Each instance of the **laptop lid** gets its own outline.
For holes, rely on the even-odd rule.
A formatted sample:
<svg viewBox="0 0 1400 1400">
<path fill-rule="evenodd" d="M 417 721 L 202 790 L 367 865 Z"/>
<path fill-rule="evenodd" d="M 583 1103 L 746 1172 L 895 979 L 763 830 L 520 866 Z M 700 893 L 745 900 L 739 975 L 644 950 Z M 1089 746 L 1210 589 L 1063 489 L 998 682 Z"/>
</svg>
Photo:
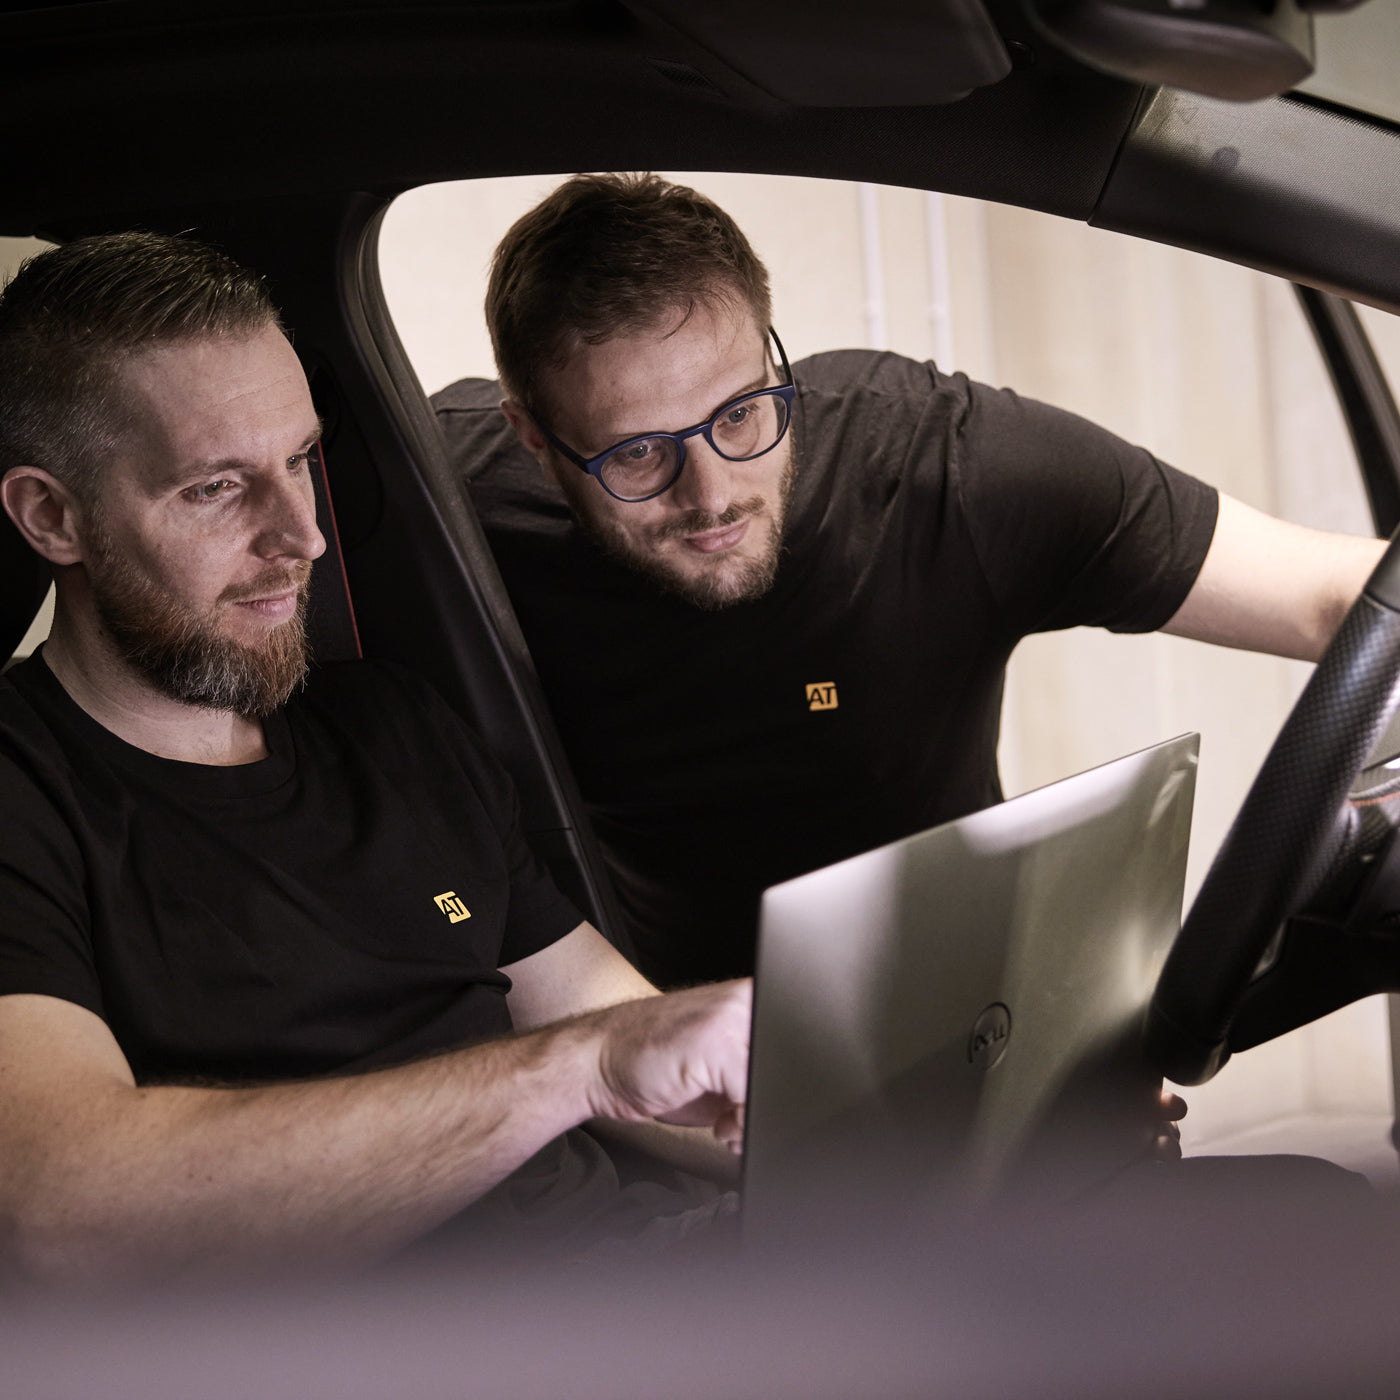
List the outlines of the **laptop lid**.
<svg viewBox="0 0 1400 1400">
<path fill-rule="evenodd" d="M 769 889 L 762 900 L 744 1163 L 744 1238 L 778 1235 L 838 1201 L 843 1210 L 874 1183 L 881 1199 L 930 1208 L 975 1206 L 1009 1192 L 1061 1195 L 1099 1183 L 1145 1153 L 1156 1127 L 1159 1082 L 1139 1056 L 1143 1017 L 1166 952 L 1179 929 L 1199 739 L 1193 733 Z"/>
</svg>

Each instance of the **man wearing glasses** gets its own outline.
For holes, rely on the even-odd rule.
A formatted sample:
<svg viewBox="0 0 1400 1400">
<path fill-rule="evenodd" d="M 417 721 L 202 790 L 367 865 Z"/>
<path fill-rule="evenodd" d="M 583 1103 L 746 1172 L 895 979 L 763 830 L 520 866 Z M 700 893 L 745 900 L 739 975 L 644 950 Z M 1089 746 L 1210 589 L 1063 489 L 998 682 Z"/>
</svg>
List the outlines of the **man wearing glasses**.
<svg viewBox="0 0 1400 1400">
<path fill-rule="evenodd" d="M 1315 659 L 1379 556 L 1379 542 L 1323 535 L 1264 517 L 1078 417 L 888 353 L 841 351 L 809 357 L 792 372 L 771 325 L 767 274 L 740 231 L 712 201 L 653 176 L 588 175 L 568 180 L 510 230 L 496 252 L 486 310 L 502 384 L 462 380 L 434 403 L 498 561 L 612 869 L 640 967 L 663 986 L 751 971 L 757 898 L 766 886 L 1000 800 L 996 748 L 1005 663 L 1027 634 L 1079 625 L 1174 634 Z"/>
<path fill-rule="evenodd" d="M 502 407 L 511 424 L 543 462 L 551 460 L 543 445 L 595 479 L 610 499 L 638 508 L 671 492 L 669 503 L 659 506 L 660 524 L 649 529 L 640 509 L 619 513 L 571 472 L 554 477 L 597 540 L 632 567 L 702 607 L 715 608 L 766 592 L 776 575 L 782 523 L 796 473 L 788 450 L 763 468 L 753 465 L 784 445 L 796 392 L 785 352 L 772 329 L 767 332 L 781 364 L 782 384 L 768 386 L 773 371 L 766 345 L 756 358 L 752 352 L 752 323 L 701 307 L 665 338 L 678 353 L 732 366 L 731 378 L 759 366 L 739 395 L 725 397 L 723 406 L 711 419 L 679 432 L 631 436 L 589 459 L 582 457 L 545 426 L 545 418 L 510 402 Z M 728 472 L 712 473 L 692 466 L 685 487 L 675 490 L 688 461 L 697 460 L 696 439 L 702 439 L 715 459 L 747 468 L 745 475 L 776 477 L 772 500 L 757 495 L 740 502 L 724 500 L 722 510 L 706 509 L 716 488 L 724 495 Z M 628 355 L 602 372 L 610 384 L 620 385 Z M 585 388 L 579 402 L 599 401 Z M 695 501 L 677 517 L 677 502 Z M 675 388 L 679 399 L 688 387 L 683 379 Z"/>
</svg>

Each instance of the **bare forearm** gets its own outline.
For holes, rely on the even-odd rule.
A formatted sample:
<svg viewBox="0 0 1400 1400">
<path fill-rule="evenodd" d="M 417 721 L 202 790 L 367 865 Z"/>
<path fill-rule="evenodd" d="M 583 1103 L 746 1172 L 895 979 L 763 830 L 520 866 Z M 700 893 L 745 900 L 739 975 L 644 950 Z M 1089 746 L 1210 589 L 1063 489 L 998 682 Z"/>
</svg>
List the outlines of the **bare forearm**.
<svg viewBox="0 0 1400 1400">
<path fill-rule="evenodd" d="M 595 1117 L 638 1123 L 656 1117 L 707 1129 L 737 1145 L 746 1083 L 750 986 L 736 982 L 629 1001 L 519 1035 L 378 1073 L 257 1088 L 139 1087 L 109 1027 L 89 1010 L 43 995 L 0 996 L 0 1235 L 30 1271 L 66 1283 L 199 1273 L 229 1273 L 272 1262 L 309 1263 L 377 1255 L 424 1232 L 485 1192 L 564 1129 Z"/>
<path fill-rule="evenodd" d="M 1163 630 L 1169 633 L 1224 645 L 1306 660 L 1317 660 L 1361 589 L 1384 549 L 1384 541 L 1324 533 L 1276 520 L 1222 494 L 1215 537 L 1198 578 L 1185 602 Z"/>
<path fill-rule="evenodd" d="M 516 1036 L 383 1071 L 345 1078 L 253 1088 L 138 1087 L 110 1030 L 93 1012 L 40 995 L 0 996 L 0 1229 L 30 1271 L 63 1283 L 196 1272 L 227 1273 L 270 1262 L 312 1263 L 376 1255 L 414 1238 L 483 1194 L 563 1130 L 595 1117 L 639 1124 L 655 1117 L 704 1128 L 732 1144 L 739 1142 L 746 1077 L 751 987 L 735 983 L 628 1001 Z"/>
<path fill-rule="evenodd" d="M 53 1276 L 167 1273 L 187 1268 L 236 1268 L 277 1260 L 331 1260 L 373 1256 L 420 1235 L 488 1190 L 544 1144 L 589 1114 L 588 1077 L 596 1056 L 595 1027 L 585 1020 L 464 1050 L 406 1066 L 351 1078 L 243 1089 L 139 1088 L 117 1082 L 86 1098 L 81 1121 L 69 1124 L 61 1143 L 29 1159 L 35 1173 L 16 1213 L 21 1249 L 32 1269 Z"/>
</svg>

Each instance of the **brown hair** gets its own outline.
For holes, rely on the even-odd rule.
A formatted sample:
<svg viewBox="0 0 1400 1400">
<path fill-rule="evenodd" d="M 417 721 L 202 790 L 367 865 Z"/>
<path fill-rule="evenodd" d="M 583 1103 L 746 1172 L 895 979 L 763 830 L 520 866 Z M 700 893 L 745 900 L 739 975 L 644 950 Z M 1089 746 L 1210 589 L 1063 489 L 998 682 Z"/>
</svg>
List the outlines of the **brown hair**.
<svg viewBox="0 0 1400 1400">
<path fill-rule="evenodd" d="M 764 330 L 772 317 L 768 273 L 733 220 L 706 196 L 653 174 L 580 174 L 566 181 L 511 227 L 494 253 L 486 301 L 486 315 L 500 379 L 507 395 L 534 411 L 541 409 L 541 369 L 561 367 L 577 344 L 598 344 L 624 332 L 648 329 L 673 312 L 688 314 L 699 304 L 746 306 Z"/>
<path fill-rule="evenodd" d="M 64 483 L 86 504 L 95 504 L 101 462 L 115 450 L 130 413 L 117 374 L 125 358 L 159 346 L 207 336 L 250 334 L 280 321 L 262 279 L 210 246 L 195 240 L 156 233 L 135 232 L 82 238 L 28 258 L 0 295 L 0 475 L 17 465 L 40 466 Z"/>
</svg>

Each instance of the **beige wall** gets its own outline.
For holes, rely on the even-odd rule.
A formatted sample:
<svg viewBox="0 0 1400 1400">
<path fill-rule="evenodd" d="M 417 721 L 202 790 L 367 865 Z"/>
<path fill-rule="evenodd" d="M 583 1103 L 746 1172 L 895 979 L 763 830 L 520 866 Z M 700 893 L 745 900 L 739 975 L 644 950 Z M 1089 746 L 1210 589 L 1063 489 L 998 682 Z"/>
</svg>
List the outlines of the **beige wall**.
<svg viewBox="0 0 1400 1400">
<path fill-rule="evenodd" d="M 25 258 L 49 245 L 37 239 L 24 238 L 0 237 L 0 282 L 7 282 Z"/>
<path fill-rule="evenodd" d="M 773 271 L 776 324 L 792 357 L 842 345 L 882 346 L 940 361 L 1085 414 L 1249 503 L 1304 523 L 1369 534 L 1364 500 L 1343 424 L 1318 357 L 1289 287 L 1238 267 L 1021 210 L 919 192 L 798 179 L 710 174 L 685 177 L 733 212 Z M 1227 652 L 1165 637 L 1125 638 L 1084 630 L 1028 640 L 1016 654 L 1009 681 L 1001 755 L 1008 792 L 1024 790 L 1191 728 L 1203 733 L 1202 762 L 1188 893 L 1193 892 L 1308 669 L 1296 663 Z M 480 308 L 489 253 L 506 225 L 556 181 L 531 177 L 430 187 L 401 197 L 386 219 L 380 252 L 385 290 L 410 356 L 429 392 L 461 376 L 493 373 Z M 1193 1092 L 1189 1139 L 1199 1146 L 1290 1143 L 1280 1125 L 1328 1123 L 1356 1139 L 1341 1156 L 1385 1153 L 1381 1135 L 1390 1108 L 1385 1008 L 1378 998 L 1237 1060 L 1216 1082 Z M 1372 313 L 1366 318 L 1400 364 L 1395 321 Z"/>
</svg>

